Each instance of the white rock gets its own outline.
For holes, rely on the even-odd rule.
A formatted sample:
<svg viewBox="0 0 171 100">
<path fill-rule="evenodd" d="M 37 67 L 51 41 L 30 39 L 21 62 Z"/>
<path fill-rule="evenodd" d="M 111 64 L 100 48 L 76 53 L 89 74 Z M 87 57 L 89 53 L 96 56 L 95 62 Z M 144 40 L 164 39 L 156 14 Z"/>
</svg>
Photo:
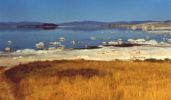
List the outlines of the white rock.
<svg viewBox="0 0 171 100">
<path fill-rule="evenodd" d="M 49 45 L 60 45 L 62 43 L 58 42 L 49 42 Z"/>
<path fill-rule="evenodd" d="M 44 49 L 45 45 L 43 42 L 40 42 L 38 43 L 34 46 L 38 49 Z"/>
<path fill-rule="evenodd" d="M 171 39 L 168 39 L 167 41 L 170 45 L 171 43 Z"/>
<path fill-rule="evenodd" d="M 10 52 L 11 50 L 11 48 L 9 47 L 7 47 L 3 50 L 6 52 Z"/>
<path fill-rule="evenodd" d="M 58 40 L 61 42 L 65 41 L 65 38 L 64 37 L 60 37 Z"/>
<path fill-rule="evenodd" d="M 89 38 L 92 40 L 96 40 L 96 37 L 92 36 Z"/>
</svg>

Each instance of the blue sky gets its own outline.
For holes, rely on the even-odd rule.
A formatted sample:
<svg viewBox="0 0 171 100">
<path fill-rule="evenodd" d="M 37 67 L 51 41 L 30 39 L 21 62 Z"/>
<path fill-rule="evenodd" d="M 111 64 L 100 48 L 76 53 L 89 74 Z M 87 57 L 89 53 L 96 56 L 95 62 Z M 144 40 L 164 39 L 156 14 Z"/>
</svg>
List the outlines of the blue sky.
<svg viewBox="0 0 171 100">
<path fill-rule="evenodd" d="M 107 22 L 114 21 L 122 21 L 143 20 L 171 20 L 171 0 L 0 0 L 0 21 L 31 21 L 52 22 L 57 22 L 55 23 L 74 21 L 81 21 L 86 20 L 103 21 Z"/>
</svg>

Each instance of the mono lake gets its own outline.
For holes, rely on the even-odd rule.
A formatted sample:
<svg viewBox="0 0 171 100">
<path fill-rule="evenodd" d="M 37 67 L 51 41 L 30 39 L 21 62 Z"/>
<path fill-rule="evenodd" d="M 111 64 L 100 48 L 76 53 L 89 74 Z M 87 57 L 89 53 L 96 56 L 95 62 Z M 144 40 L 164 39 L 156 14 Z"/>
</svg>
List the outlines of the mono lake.
<svg viewBox="0 0 171 100">
<path fill-rule="evenodd" d="M 159 42 L 163 41 L 163 38 L 171 38 L 171 35 L 169 34 L 157 34 L 146 32 L 140 31 L 120 30 L 109 29 L 97 30 L 70 30 L 60 29 L 56 29 L 54 30 L 0 30 L 0 51 L 4 50 L 4 48 L 8 47 L 7 43 L 8 41 L 12 41 L 11 45 L 9 46 L 11 47 L 13 51 L 21 49 L 36 49 L 35 44 L 40 42 L 44 42 L 46 48 L 49 48 L 49 42 L 53 42 L 58 41 L 59 38 L 65 38 L 65 41 L 61 42 L 61 45 L 64 45 L 66 49 L 67 48 L 79 48 L 87 46 L 85 45 L 92 46 L 97 46 L 102 44 L 102 42 L 107 41 L 105 42 L 112 41 L 119 39 L 124 39 L 122 40 L 126 41 L 129 39 L 135 39 L 142 38 L 146 40 L 151 40 L 151 39 L 155 40 Z M 73 45 L 73 40 L 75 43 L 75 45 Z"/>
</svg>

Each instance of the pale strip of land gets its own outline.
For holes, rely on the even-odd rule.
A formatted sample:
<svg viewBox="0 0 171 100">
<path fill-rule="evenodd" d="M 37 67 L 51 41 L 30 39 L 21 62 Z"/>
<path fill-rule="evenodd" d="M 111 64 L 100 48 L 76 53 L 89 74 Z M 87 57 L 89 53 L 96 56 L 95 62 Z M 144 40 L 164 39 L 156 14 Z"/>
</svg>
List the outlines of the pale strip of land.
<svg viewBox="0 0 171 100">
<path fill-rule="evenodd" d="M 161 47 L 143 46 L 137 46 L 135 47 L 105 47 L 98 49 L 91 49 L 73 50 L 37 50 L 39 51 L 33 50 L 22 50 L 17 52 L 9 53 L 0 53 L 0 66 L 8 66 L 8 67 L 20 64 L 36 61 L 43 61 L 50 60 L 48 61 L 59 60 L 64 60 L 62 59 L 69 60 L 81 59 L 90 60 L 111 61 L 118 60 L 138 60 L 153 59 L 151 58 L 163 60 L 166 59 L 171 59 L 171 47 Z"/>
</svg>

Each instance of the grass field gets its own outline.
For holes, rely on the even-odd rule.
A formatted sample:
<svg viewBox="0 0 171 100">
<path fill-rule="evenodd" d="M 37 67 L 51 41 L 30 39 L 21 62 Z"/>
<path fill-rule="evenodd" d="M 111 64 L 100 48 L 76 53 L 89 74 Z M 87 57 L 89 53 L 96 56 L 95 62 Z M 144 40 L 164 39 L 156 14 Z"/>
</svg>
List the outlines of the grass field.
<svg viewBox="0 0 171 100">
<path fill-rule="evenodd" d="M 9 86 L 10 90 L 13 94 L 15 100 L 171 100 L 171 62 L 159 62 L 123 61 L 111 61 L 107 62 L 103 61 L 86 61 L 82 60 L 70 61 L 60 60 L 62 61 L 44 62 L 36 62 L 17 66 L 10 69 L 1 73 Z M 0 90 L 0 99 L 2 96 L 3 90 Z"/>
</svg>

